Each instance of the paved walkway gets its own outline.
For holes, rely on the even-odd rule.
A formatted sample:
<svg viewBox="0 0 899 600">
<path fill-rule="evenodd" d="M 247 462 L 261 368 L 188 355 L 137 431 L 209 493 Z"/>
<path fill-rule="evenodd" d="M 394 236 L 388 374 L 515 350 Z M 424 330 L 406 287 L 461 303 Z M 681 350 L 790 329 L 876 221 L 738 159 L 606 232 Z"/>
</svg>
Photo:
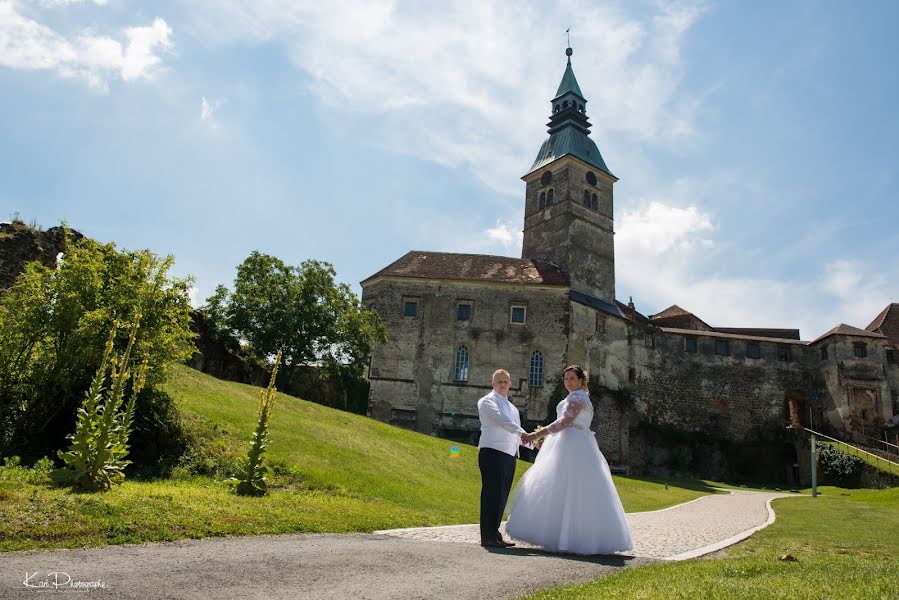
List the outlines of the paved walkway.
<svg viewBox="0 0 899 600">
<path fill-rule="evenodd" d="M 738 541 L 773 521 L 769 500 L 784 494 L 739 491 L 702 498 L 661 511 L 628 514 L 636 546 L 633 551 L 614 555 L 586 557 L 545 552 L 522 545 L 507 549 L 481 549 L 477 525 L 396 530 L 366 534 L 313 534 L 235 537 L 69 550 L 0 553 L 0 599 L 46 597 L 57 592 L 73 592 L 81 598 L 167 598 L 236 600 L 285 598 L 390 600 L 397 599 L 497 600 L 517 598 L 540 590 L 584 582 L 657 559 L 678 560 L 702 555 Z"/>
<path fill-rule="evenodd" d="M 620 555 L 668 560 L 681 560 L 698 557 L 739 542 L 774 521 L 775 516 L 769 502 L 775 498 L 796 495 L 776 493 L 734 490 L 727 494 L 714 494 L 662 510 L 626 514 L 635 548 Z M 479 543 L 478 525 L 459 525 L 455 526 L 388 530 L 375 532 L 393 537 L 440 542 Z M 516 540 L 524 548 L 534 548 L 527 544 Z M 501 528 L 505 537 L 505 522 Z"/>
</svg>

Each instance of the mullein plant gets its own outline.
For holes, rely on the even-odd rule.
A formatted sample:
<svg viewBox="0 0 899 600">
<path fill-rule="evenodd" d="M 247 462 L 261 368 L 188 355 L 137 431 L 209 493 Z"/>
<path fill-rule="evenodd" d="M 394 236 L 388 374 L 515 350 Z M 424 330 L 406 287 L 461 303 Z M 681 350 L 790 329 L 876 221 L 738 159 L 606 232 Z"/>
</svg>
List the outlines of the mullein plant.
<svg viewBox="0 0 899 600">
<path fill-rule="evenodd" d="M 75 431 L 67 437 L 72 442 L 67 451 L 57 453 L 64 466 L 51 472 L 51 477 L 55 482 L 87 491 L 104 491 L 125 480 L 124 469 L 132 461 L 126 460 L 129 450 L 128 440 L 133 422 L 136 398 L 144 386 L 147 369 L 147 359 L 143 360 L 131 376 L 130 362 L 140 318 L 139 313 L 131 327 L 126 350 L 122 356 L 117 356 L 113 351 L 114 339 L 119 323 L 115 321 L 106 344 L 101 364 L 93 379 L 82 404 L 78 410 Z M 129 399 L 124 400 L 127 382 L 132 377 Z M 111 388 L 105 389 L 108 370 Z"/>
<path fill-rule="evenodd" d="M 276 358 L 268 387 L 260 392 L 260 405 L 257 426 L 252 438 L 247 456 L 244 460 L 237 475 L 229 480 L 237 494 L 242 495 L 261 496 L 267 494 L 268 490 L 266 480 L 266 475 L 270 470 L 263 461 L 268 442 L 269 419 L 276 395 L 275 381 L 282 354 L 279 349 Z"/>
</svg>

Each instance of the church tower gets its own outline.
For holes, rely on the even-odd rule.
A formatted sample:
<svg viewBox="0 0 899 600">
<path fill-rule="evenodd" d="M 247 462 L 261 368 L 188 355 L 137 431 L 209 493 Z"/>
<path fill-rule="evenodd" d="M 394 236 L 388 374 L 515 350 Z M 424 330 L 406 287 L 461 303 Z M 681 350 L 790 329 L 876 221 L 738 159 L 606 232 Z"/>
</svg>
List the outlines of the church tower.
<svg viewBox="0 0 899 600">
<path fill-rule="evenodd" d="M 530 170 L 522 178 L 526 184 L 522 258 L 539 259 L 552 262 L 570 273 L 571 289 L 611 303 L 615 302 L 613 220 L 613 186 L 617 179 L 608 169 L 594 141 L 589 137 L 590 127 L 585 108 L 586 103 L 573 72 L 571 62 L 572 48 L 566 48 L 568 61 L 561 83 L 551 103 L 551 114 L 548 126 L 549 137 L 544 142 Z"/>
</svg>

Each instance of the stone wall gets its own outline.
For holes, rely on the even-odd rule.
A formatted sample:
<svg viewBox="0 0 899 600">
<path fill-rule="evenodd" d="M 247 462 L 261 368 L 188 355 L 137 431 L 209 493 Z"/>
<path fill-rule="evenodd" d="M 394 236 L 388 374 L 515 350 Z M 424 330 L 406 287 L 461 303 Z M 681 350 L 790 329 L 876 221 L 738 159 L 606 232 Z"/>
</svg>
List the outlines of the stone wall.
<svg viewBox="0 0 899 600">
<path fill-rule="evenodd" d="M 65 250 L 65 230 L 61 227 L 53 227 L 45 231 L 33 228 L 21 222 L 17 221 L 12 223 L 0 223 L 0 289 L 5 289 L 11 286 L 19 275 L 24 269 L 26 263 L 33 261 L 38 261 L 49 267 L 55 267 L 57 255 Z M 70 234 L 73 240 L 77 240 L 83 237 L 79 232 L 69 229 Z"/>
<path fill-rule="evenodd" d="M 372 356 L 370 410 L 373 417 L 426 433 L 444 432 L 459 437 L 479 429 L 476 401 L 491 389 L 489 380 L 497 368 L 509 369 L 513 380 L 511 399 L 521 411 L 523 420 L 534 422 L 544 420 L 552 387 L 548 384 L 532 389 L 528 384 L 530 361 L 534 350 L 543 353 L 545 380 L 564 369 L 567 340 L 568 310 L 567 289 L 556 286 L 456 282 L 385 278 L 366 286 L 363 292 L 363 304 L 379 313 L 388 331 L 388 342 L 376 347 Z M 454 375 L 456 353 L 461 345 L 469 350 L 469 368 L 467 381 L 456 381 Z M 512 304 L 527 306 L 526 324 L 510 324 L 510 308 Z M 471 317 L 465 320 L 456 318 L 459 303 L 471 304 Z M 417 314 L 413 317 L 403 315 L 405 301 L 417 302 Z"/>
</svg>

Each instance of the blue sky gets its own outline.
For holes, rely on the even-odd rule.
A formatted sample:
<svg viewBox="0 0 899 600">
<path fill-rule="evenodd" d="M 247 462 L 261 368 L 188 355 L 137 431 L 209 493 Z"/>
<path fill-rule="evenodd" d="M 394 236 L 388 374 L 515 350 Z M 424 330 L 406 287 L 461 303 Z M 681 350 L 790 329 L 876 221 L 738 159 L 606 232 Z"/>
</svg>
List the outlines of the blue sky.
<svg viewBox="0 0 899 600">
<path fill-rule="evenodd" d="M 279 1 L 0 0 L 0 219 L 14 214 L 47 228 L 64 221 L 92 238 L 176 256 L 176 274 L 196 276 L 195 301 L 202 302 L 219 283 L 232 284 L 237 264 L 257 248 L 294 264 L 310 257 L 334 263 L 339 279 L 354 286 L 411 249 L 520 256 L 525 174 L 546 135 L 550 101 L 564 70 L 565 28 L 571 26 L 572 60 L 599 148 L 614 174 L 617 297 L 649 315 L 677 303 L 715 326 L 800 327 L 803 339 L 812 339 L 841 322 L 863 327 L 889 302 L 899 301 L 898 159 L 899 155 L 897 1 L 869 0 L 851 5 L 837 1 L 600 2 L 379 2 L 375 0 Z"/>
</svg>

